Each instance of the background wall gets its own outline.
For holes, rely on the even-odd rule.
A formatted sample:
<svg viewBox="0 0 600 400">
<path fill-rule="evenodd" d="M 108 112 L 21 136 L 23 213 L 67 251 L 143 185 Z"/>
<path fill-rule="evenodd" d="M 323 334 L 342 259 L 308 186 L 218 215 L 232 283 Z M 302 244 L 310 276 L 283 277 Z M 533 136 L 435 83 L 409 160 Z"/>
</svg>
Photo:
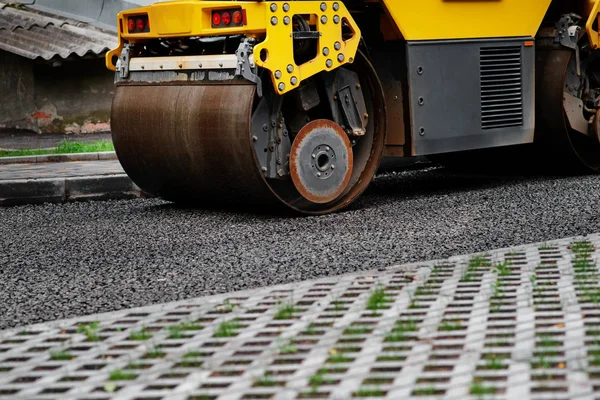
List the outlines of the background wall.
<svg viewBox="0 0 600 400">
<path fill-rule="evenodd" d="M 141 5 L 149 5 L 159 0 L 12 0 L 13 3 L 20 3 L 31 7 L 49 11 L 57 14 L 57 12 L 72 16 L 83 21 L 96 25 L 105 29 L 111 29 L 116 31 L 116 14 L 123 10 L 137 7 Z"/>
</svg>

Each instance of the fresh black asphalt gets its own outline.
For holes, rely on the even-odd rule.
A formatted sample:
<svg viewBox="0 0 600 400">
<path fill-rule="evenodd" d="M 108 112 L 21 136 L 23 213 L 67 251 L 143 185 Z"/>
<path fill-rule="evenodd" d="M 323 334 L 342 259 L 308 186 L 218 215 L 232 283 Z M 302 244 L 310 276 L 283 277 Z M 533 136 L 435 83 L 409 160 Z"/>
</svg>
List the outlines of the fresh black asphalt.
<svg viewBox="0 0 600 400">
<path fill-rule="evenodd" d="M 600 176 L 507 178 L 453 174 L 440 167 L 382 174 L 351 209 L 341 213 L 319 217 L 275 216 L 184 208 L 157 199 L 77 203 L 0 208 L 0 329 L 45 321 L 268 285 L 309 279 L 389 266 L 396 264 L 443 257 L 596 232 L 600 231 Z"/>
</svg>

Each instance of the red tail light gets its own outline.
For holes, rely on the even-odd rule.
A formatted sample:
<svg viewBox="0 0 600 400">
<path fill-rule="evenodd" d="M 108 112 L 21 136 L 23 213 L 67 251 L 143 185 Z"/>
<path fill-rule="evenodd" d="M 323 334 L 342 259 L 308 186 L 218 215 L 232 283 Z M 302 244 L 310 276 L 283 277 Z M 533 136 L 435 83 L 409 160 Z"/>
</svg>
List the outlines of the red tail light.
<svg viewBox="0 0 600 400">
<path fill-rule="evenodd" d="M 219 13 L 215 12 L 212 17 L 212 20 L 213 26 L 216 26 L 220 25 L 221 21 L 221 15 Z"/>
<path fill-rule="evenodd" d="M 242 12 L 240 11 L 234 11 L 232 15 L 232 19 L 234 24 L 238 25 L 242 24 L 243 20 Z"/>
<path fill-rule="evenodd" d="M 247 24 L 245 17 L 245 10 L 238 8 L 235 9 L 217 10 L 212 11 L 212 28 L 222 28 L 234 26 L 241 26 Z"/>
<path fill-rule="evenodd" d="M 223 24 L 228 25 L 232 24 L 231 23 L 231 14 L 228 12 L 224 12 L 222 15 L 222 20 Z"/>
<path fill-rule="evenodd" d="M 129 33 L 141 33 L 150 31 L 150 27 L 149 20 L 147 15 L 138 15 L 129 17 L 128 16 L 127 24 Z"/>
</svg>

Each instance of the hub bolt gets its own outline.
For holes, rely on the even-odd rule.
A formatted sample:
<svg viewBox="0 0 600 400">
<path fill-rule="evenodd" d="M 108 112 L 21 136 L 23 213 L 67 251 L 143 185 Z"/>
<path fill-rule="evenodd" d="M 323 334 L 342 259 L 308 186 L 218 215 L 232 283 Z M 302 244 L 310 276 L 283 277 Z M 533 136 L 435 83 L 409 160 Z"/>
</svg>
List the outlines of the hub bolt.
<svg viewBox="0 0 600 400">
<path fill-rule="evenodd" d="M 333 5 L 333 9 L 334 11 L 338 11 L 339 9 L 339 5 L 336 1 Z"/>
<path fill-rule="evenodd" d="M 326 3 L 321 3 L 320 7 L 321 11 L 325 11 L 327 10 L 327 6 Z"/>
<path fill-rule="evenodd" d="M 293 65 L 289 64 L 287 67 L 287 69 L 288 73 L 292 73 L 294 70 L 294 69 Z"/>
<path fill-rule="evenodd" d="M 276 17 L 272 17 L 271 20 L 271 24 L 273 25 L 277 25 L 278 23 L 278 18 Z"/>
<path fill-rule="evenodd" d="M 336 51 L 339 51 L 341 48 L 341 43 L 339 42 L 335 42 L 334 47 Z"/>
<path fill-rule="evenodd" d="M 280 91 L 284 91 L 285 89 L 285 85 L 282 81 L 278 86 L 278 88 Z"/>
<path fill-rule="evenodd" d="M 340 53 L 337 58 L 339 62 L 343 62 L 345 60 L 345 56 L 344 55 Z"/>
<path fill-rule="evenodd" d="M 285 25 L 289 25 L 290 23 L 291 22 L 289 17 L 287 16 L 285 16 L 283 20 Z"/>
<path fill-rule="evenodd" d="M 292 85 L 296 85 L 298 82 L 297 78 L 295 76 L 291 78 L 290 82 Z"/>
<path fill-rule="evenodd" d="M 335 169 L 335 165 L 333 163 L 331 166 L 332 171 L 333 170 Z"/>
<path fill-rule="evenodd" d="M 290 9 L 290 5 L 288 3 L 284 3 L 283 6 L 283 10 L 284 12 L 288 12 Z"/>
<path fill-rule="evenodd" d="M 322 52 L 324 56 L 328 56 L 329 54 L 329 49 L 328 47 L 324 47 L 322 51 Z"/>
<path fill-rule="evenodd" d="M 324 15 L 323 15 L 320 20 L 322 24 L 326 24 L 328 20 L 326 16 Z"/>
<path fill-rule="evenodd" d="M 328 59 L 326 62 L 326 66 L 329 68 L 331 68 L 333 65 L 333 63 L 331 59 Z"/>
<path fill-rule="evenodd" d="M 335 24 L 339 24 L 340 20 L 340 17 L 337 15 L 336 14 L 333 18 L 333 20 Z"/>
<path fill-rule="evenodd" d="M 276 79 L 280 79 L 282 76 L 282 72 L 279 70 L 278 69 L 275 73 L 275 75 Z"/>
<path fill-rule="evenodd" d="M 270 10 L 273 12 L 277 11 L 277 5 L 274 3 L 273 2 L 270 6 Z"/>
</svg>

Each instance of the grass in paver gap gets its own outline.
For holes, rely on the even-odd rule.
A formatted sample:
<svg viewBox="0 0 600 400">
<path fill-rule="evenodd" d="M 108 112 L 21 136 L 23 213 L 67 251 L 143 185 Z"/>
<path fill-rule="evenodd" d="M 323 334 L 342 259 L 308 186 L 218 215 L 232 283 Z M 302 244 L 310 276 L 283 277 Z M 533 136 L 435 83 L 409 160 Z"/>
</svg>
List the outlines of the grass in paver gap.
<svg viewBox="0 0 600 400">
<path fill-rule="evenodd" d="M 282 354 L 294 354 L 298 352 L 298 348 L 297 347 L 291 340 L 292 339 L 288 339 L 288 340 L 282 343 L 280 343 L 279 348 L 279 353 Z"/>
<path fill-rule="evenodd" d="M 112 371 L 109 374 L 109 378 L 107 378 L 111 381 L 128 380 L 133 380 L 137 378 L 137 375 L 134 373 L 124 371 L 120 369 L 117 369 Z"/>
<path fill-rule="evenodd" d="M 114 147 L 112 141 L 99 141 L 91 143 L 84 143 L 66 140 L 64 140 L 54 149 L 33 149 L 11 150 L 0 150 L 0 157 L 29 156 L 37 155 L 56 154 L 82 153 L 95 152 L 101 152 L 114 151 Z"/>
<path fill-rule="evenodd" d="M 315 325 L 311 323 L 312 324 L 309 324 L 305 331 L 302 333 L 305 335 L 311 336 L 315 336 L 324 334 L 324 331 L 320 330 L 319 331 Z"/>
<path fill-rule="evenodd" d="M 300 310 L 293 306 L 293 304 L 289 303 L 284 303 L 279 306 L 276 313 L 274 317 L 275 320 L 286 320 L 291 319 L 294 317 L 294 313 L 298 312 Z"/>
<path fill-rule="evenodd" d="M 506 262 L 498 264 L 494 267 L 493 272 L 498 274 L 500 276 L 507 276 L 511 274 L 512 272 L 510 268 L 508 268 L 508 262 L 504 261 Z"/>
<path fill-rule="evenodd" d="M 267 372 L 262 376 L 254 379 L 254 383 L 253 386 L 258 387 L 269 387 L 282 386 L 283 382 L 277 381 L 273 379 L 272 375 Z"/>
<path fill-rule="evenodd" d="M 386 293 L 383 287 L 379 286 L 372 292 L 367 301 L 366 310 L 372 310 L 387 309 L 390 307 L 389 304 L 392 301 Z"/>
<path fill-rule="evenodd" d="M 397 342 L 406 341 L 410 339 L 408 333 L 418 331 L 419 328 L 415 322 L 411 320 L 406 321 L 402 320 L 396 323 L 390 334 L 385 337 L 384 342 Z"/>
<path fill-rule="evenodd" d="M 414 293 L 413 296 L 431 296 L 435 294 L 435 293 L 430 286 L 426 285 L 424 285 L 417 288 Z"/>
<path fill-rule="evenodd" d="M 452 331 L 463 330 L 464 328 L 461 320 L 444 320 L 438 327 L 439 332 L 440 331 Z"/>
<path fill-rule="evenodd" d="M 572 242 L 569 247 L 573 253 L 578 254 L 586 253 L 588 254 L 594 251 L 595 249 L 594 245 L 591 243 L 587 241 L 575 241 L 577 242 Z"/>
<path fill-rule="evenodd" d="M 152 334 L 145 328 L 147 327 L 143 327 L 138 331 L 134 331 L 130 332 L 129 339 L 135 341 L 143 341 L 152 338 Z"/>
<path fill-rule="evenodd" d="M 353 393 L 353 397 L 382 397 L 386 395 L 386 392 L 377 387 L 361 387 L 358 391 Z"/>
<path fill-rule="evenodd" d="M 349 363 L 355 360 L 354 359 L 354 358 L 349 357 L 345 355 L 345 354 L 338 351 L 338 349 L 330 349 L 329 352 L 330 356 L 327 360 L 328 363 L 335 363 L 333 364 L 342 363 Z"/>
<path fill-rule="evenodd" d="M 182 322 L 175 325 L 167 326 L 167 329 L 170 333 L 168 337 L 170 339 L 179 339 L 183 337 L 183 332 L 188 331 L 195 331 L 204 329 L 202 325 L 190 322 Z"/>
<path fill-rule="evenodd" d="M 309 378 L 309 384 L 311 387 L 311 391 L 315 392 L 319 390 L 320 386 L 325 385 L 329 385 L 334 384 L 338 381 L 334 379 L 327 378 L 326 375 L 328 371 L 322 368 Z"/>
<path fill-rule="evenodd" d="M 589 350 L 588 349 L 589 363 L 592 366 L 600 366 L 600 350 L 598 347 L 597 349 Z M 596 338 L 594 342 L 596 346 L 600 346 L 600 338 Z"/>
<path fill-rule="evenodd" d="M 164 353 L 160 347 L 156 346 L 155 346 L 147 352 L 144 356 L 144 358 L 153 359 L 161 358 L 165 357 L 166 354 Z"/>
<path fill-rule="evenodd" d="M 490 299 L 490 312 L 493 313 L 497 313 L 501 311 L 501 304 L 498 302 L 502 299 L 500 287 L 501 286 L 499 281 L 495 281 L 492 286 L 493 291 L 491 296 Z"/>
<path fill-rule="evenodd" d="M 65 351 L 55 351 L 50 353 L 50 359 L 54 361 L 61 361 L 72 360 L 76 358 L 72 355 L 72 354 Z"/>
<path fill-rule="evenodd" d="M 232 303 L 231 303 L 229 299 L 226 299 L 222 305 L 217 306 L 216 312 L 219 313 L 228 313 L 232 312 L 236 305 Z"/>
<path fill-rule="evenodd" d="M 486 257 L 480 256 L 473 256 L 469 261 L 467 267 L 463 273 L 461 278 L 461 282 L 470 282 L 475 279 L 475 275 L 478 271 L 479 268 L 484 267 L 489 267 L 490 263 Z"/>
<path fill-rule="evenodd" d="M 332 308 L 334 312 L 341 312 L 347 310 L 347 309 L 348 308 L 344 307 L 345 303 L 337 299 L 336 299 L 331 302 Z"/>
<path fill-rule="evenodd" d="M 531 281 L 533 291 L 535 296 L 540 297 L 542 294 L 543 290 L 538 281 L 537 276 L 538 275 L 534 274 L 530 277 L 530 283 Z"/>
<path fill-rule="evenodd" d="M 349 336 L 356 335 L 362 335 L 370 333 L 373 331 L 373 328 L 367 326 L 353 325 L 355 326 L 350 326 L 346 328 L 343 332 L 344 335 L 351 335 Z"/>
<path fill-rule="evenodd" d="M 242 325 L 236 319 L 231 321 L 226 321 L 219 324 L 219 325 L 212 336 L 218 338 L 225 337 L 233 337 L 238 335 L 237 330 L 241 329 Z"/>
<path fill-rule="evenodd" d="M 495 394 L 496 392 L 496 388 L 492 387 L 485 386 L 480 382 L 473 382 L 471 385 L 470 389 L 470 393 L 475 396 L 482 396 L 486 395 Z"/>
<path fill-rule="evenodd" d="M 498 353 L 487 353 L 482 355 L 482 359 L 484 359 L 485 363 L 482 369 L 489 370 L 501 370 L 509 367 L 502 361 L 510 358 L 510 354 Z"/>
<path fill-rule="evenodd" d="M 100 339 L 98 335 L 99 321 L 95 321 L 87 324 L 79 324 L 77 329 L 77 333 L 82 333 L 86 336 L 88 341 L 92 342 L 99 341 Z"/>
<path fill-rule="evenodd" d="M 554 357 L 561 354 L 559 352 L 553 349 L 553 348 L 561 346 L 562 342 L 554 340 L 551 336 L 547 335 L 545 336 L 541 336 L 541 338 L 536 344 L 536 348 L 541 348 L 541 350 L 535 352 L 534 355 L 536 356 L 532 363 L 531 362 L 531 367 L 535 369 L 549 369 L 554 367 L 554 363 L 549 360 L 550 357 Z M 564 368 L 564 363 L 559 362 L 558 365 L 559 368 Z"/>
</svg>

